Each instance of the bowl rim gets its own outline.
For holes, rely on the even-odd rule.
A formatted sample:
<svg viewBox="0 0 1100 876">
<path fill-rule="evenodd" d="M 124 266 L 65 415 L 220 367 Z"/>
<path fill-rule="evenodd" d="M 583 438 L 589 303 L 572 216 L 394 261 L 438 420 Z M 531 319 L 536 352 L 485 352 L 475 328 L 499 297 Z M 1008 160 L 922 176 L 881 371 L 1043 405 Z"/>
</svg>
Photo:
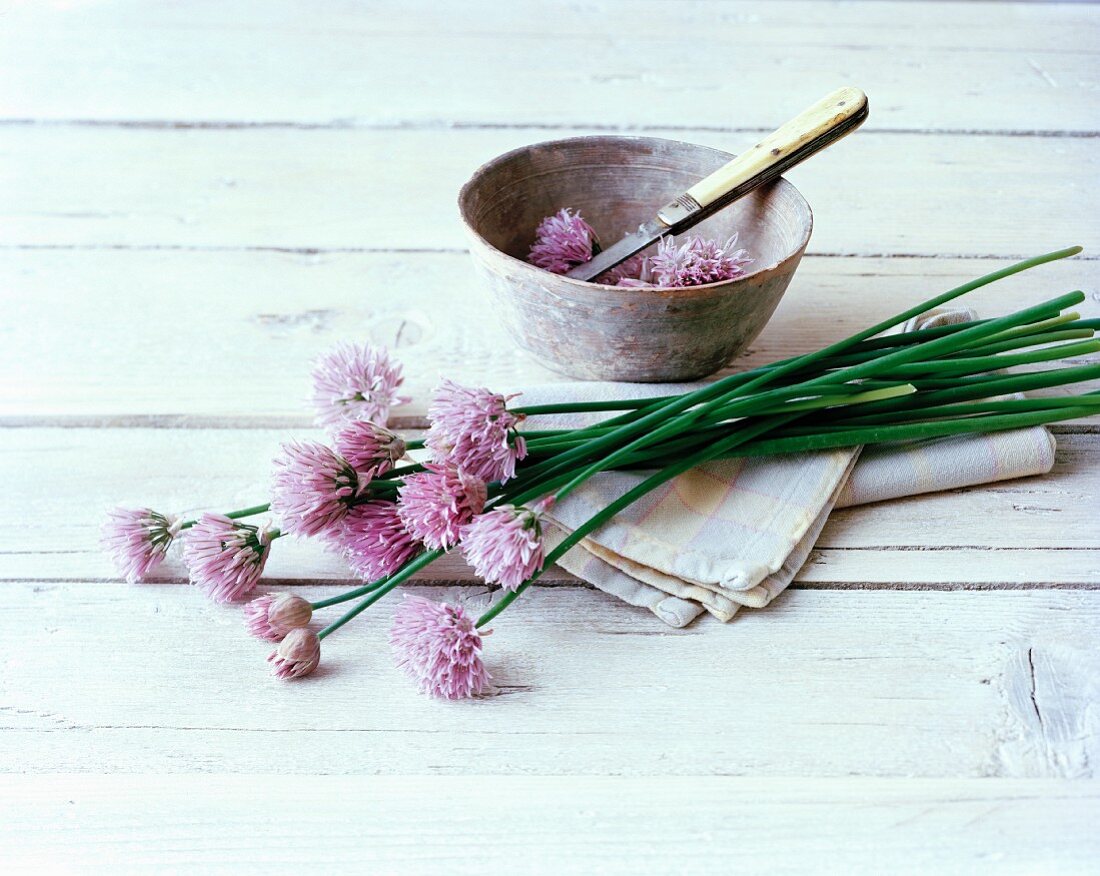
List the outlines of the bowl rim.
<svg viewBox="0 0 1100 876">
<path fill-rule="evenodd" d="M 799 244 L 787 255 L 770 264 L 757 267 L 735 278 L 687 287 L 624 287 L 581 280 L 549 272 L 494 246 L 473 226 L 467 208 L 467 202 L 474 187 L 484 175 L 501 164 L 537 147 L 597 140 L 613 140 L 637 143 L 652 142 L 675 143 L 706 150 L 731 159 L 736 155 L 714 147 L 677 139 L 639 135 L 600 134 L 596 135 L 583 135 L 532 142 L 509 150 L 486 161 L 477 167 L 459 191 L 457 202 L 461 219 L 466 231 L 485 247 L 494 253 L 540 275 L 548 275 L 580 290 L 610 292 L 634 297 L 639 293 L 664 296 L 689 297 L 718 289 L 728 289 L 749 278 L 773 271 L 793 259 L 799 259 L 804 254 L 813 230 L 813 209 L 803 194 L 784 177 L 780 177 L 767 185 L 786 187 L 795 195 L 805 211 L 806 221 L 804 232 Z"/>
</svg>

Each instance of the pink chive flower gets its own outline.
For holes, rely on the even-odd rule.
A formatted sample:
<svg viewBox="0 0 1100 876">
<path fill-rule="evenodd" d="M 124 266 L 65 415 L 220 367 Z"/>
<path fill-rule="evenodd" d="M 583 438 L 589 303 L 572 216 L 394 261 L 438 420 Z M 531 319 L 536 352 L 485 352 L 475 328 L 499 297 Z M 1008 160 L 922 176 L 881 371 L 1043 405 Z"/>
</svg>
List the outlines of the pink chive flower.
<svg viewBox="0 0 1100 876">
<path fill-rule="evenodd" d="M 302 597 L 287 593 L 262 594 L 245 606 L 245 626 L 251 635 L 272 641 L 280 641 L 293 629 L 304 627 L 309 623 L 312 617 L 312 605 Z"/>
<path fill-rule="evenodd" d="M 312 374 L 313 384 L 313 403 L 315 407 L 317 425 L 329 428 L 336 428 L 350 421 L 363 420 L 386 424 L 391 407 L 408 402 L 408 398 L 397 394 L 404 380 L 400 363 L 392 360 L 385 349 L 367 344 L 340 344 L 316 360 Z"/>
<path fill-rule="evenodd" d="M 735 249 L 738 238 L 736 234 L 723 243 L 694 236 L 685 243 L 678 245 L 672 237 L 663 238 L 658 244 L 657 252 L 645 260 L 636 279 L 623 279 L 618 282 L 619 286 L 654 286 L 666 288 L 686 287 L 732 279 L 744 274 L 746 266 L 753 262 L 744 249 Z"/>
<path fill-rule="evenodd" d="M 303 677 L 313 672 L 319 663 L 320 657 L 320 641 L 317 634 L 304 627 L 298 627 L 289 631 L 276 650 L 269 655 L 268 662 L 272 664 L 272 672 L 279 679 L 289 680 Z"/>
<path fill-rule="evenodd" d="M 483 510 L 487 499 L 487 487 L 483 480 L 466 474 L 453 465 L 442 465 L 428 463 L 425 471 L 408 476 L 399 490 L 400 501 L 398 507 L 400 519 L 410 534 L 431 549 L 448 549 L 458 542 L 461 529 Z"/>
<path fill-rule="evenodd" d="M 204 513 L 183 537 L 183 559 L 189 570 L 191 581 L 215 601 L 222 603 L 236 601 L 253 590 L 262 573 L 270 551 L 270 533 L 267 529 L 241 523 L 219 514 Z"/>
<path fill-rule="evenodd" d="M 358 474 L 368 480 L 383 474 L 393 468 L 406 453 L 406 445 L 403 439 L 385 427 L 366 421 L 355 421 L 347 424 L 336 433 L 334 439 L 335 448 L 338 454 L 345 459 Z"/>
<path fill-rule="evenodd" d="M 420 596 L 406 595 L 395 614 L 389 637 L 396 663 L 417 685 L 420 691 L 441 698 L 453 700 L 481 695 L 489 688 L 491 678 L 482 661 L 482 635 L 461 606 L 435 602 Z"/>
<path fill-rule="evenodd" d="M 116 508 L 109 511 L 102 528 L 101 546 L 110 556 L 119 573 L 130 583 L 136 583 L 155 571 L 164 560 L 171 545 L 182 525 L 182 519 L 172 515 L 166 515 L 147 508 Z"/>
<path fill-rule="evenodd" d="M 326 446 L 316 442 L 301 442 L 293 441 L 282 445 L 282 454 L 275 458 L 271 505 L 271 510 L 279 519 L 283 530 L 290 534 L 306 536 L 315 535 L 338 524 L 347 513 L 351 502 L 363 488 L 356 472 L 346 460 Z"/>
<path fill-rule="evenodd" d="M 542 513 L 550 505 L 547 500 L 531 508 L 506 504 L 492 509 L 478 516 L 462 530 L 461 543 L 463 555 L 479 577 L 488 583 L 496 583 L 513 592 L 543 566 L 544 557 L 541 520 Z"/>
<path fill-rule="evenodd" d="M 445 378 L 436 390 L 428 410 L 431 424 L 425 441 L 437 462 L 449 462 L 467 474 L 485 481 L 505 480 L 514 476 L 516 462 L 526 457 L 526 442 L 515 430 L 522 417 L 507 410 L 507 402 L 516 396 L 495 394 L 484 388 L 467 388 Z"/>
<path fill-rule="evenodd" d="M 347 515 L 331 541 L 331 546 L 340 552 L 355 574 L 367 580 L 377 580 L 393 573 L 421 550 L 421 545 L 405 528 L 398 513 L 396 502 L 372 500 L 354 506 Z"/>
<path fill-rule="evenodd" d="M 567 207 L 555 214 L 542 220 L 536 228 L 536 238 L 529 252 L 528 261 L 538 267 L 557 274 L 564 274 L 576 266 L 590 261 L 599 249 L 598 239 L 594 231 L 578 212 L 574 213 Z"/>
</svg>

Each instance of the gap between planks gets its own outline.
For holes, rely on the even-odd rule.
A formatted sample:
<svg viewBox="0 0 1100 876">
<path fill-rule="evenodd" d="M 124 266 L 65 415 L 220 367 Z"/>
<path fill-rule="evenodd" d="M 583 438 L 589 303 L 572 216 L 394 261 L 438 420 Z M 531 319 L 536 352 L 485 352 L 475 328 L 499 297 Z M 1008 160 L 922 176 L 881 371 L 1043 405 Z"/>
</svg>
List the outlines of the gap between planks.
<svg viewBox="0 0 1100 876">
<path fill-rule="evenodd" d="M 313 427 L 309 416 L 271 416 L 267 415 L 247 416 L 213 416 L 178 414 L 26 414 L 0 415 L 0 428 L 24 429 L 43 428 L 76 429 L 107 429 L 112 428 L 166 430 L 307 429 Z M 1082 422 L 1056 423 L 1049 427 L 1054 434 L 1100 434 L 1100 422 Z M 389 426 L 400 431 L 424 429 L 427 425 L 426 417 L 422 412 L 391 416 Z M 425 407 L 425 401 L 412 401 L 409 406 L 422 411 Z"/>
<path fill-rule="evenodd" d="M 343 247 L 289 246 L 134 244 L 95 243 L 91 244 L 61 243 L 0 243 L 0 251 L 19 252 L 54 251 L 99 252 L 236 253 L 265 253 L 301 256 L 314 256 L 330 254 L 374 255 L 468 255 L 470 250 L 459 247 Z M 847 259 L 912 259 L 948 261 L 1020 261 L 1031 258 L 1035 254 L 1011 253 L 1005 254 L 985 253 L 854 251 L 811 251 L 804 258 Z M 1078 262 L 1100 261 L 1100 254 L 1089 254 L 1082 252 L 1072 258 Z"/>
<path fill-rule="evenodd" d="M 1013 548 L 997 546 L 873 546 L 843 547 L 822 545 L 814 549 L 790 587 L 796 590 L 846 591 L 853 590 L 972 592 L 1004 590 L 1100 590 L 1100 548 L 1084 547 Z M 94 586 L 121 583 L 102 554 L 86 534 L 78 548 L 57 551 L 47 548 L 23 550 L 0 549 L 0 585 L 35 584 L 50 586 L 58 583 Z M 346 590 L 361 584 L 334 558 L 309 543 L 281 544 L 261 584 L 267 589 L 304 586 Z M 459 586 L 487 593 L 493 590 L 481 582 L 455 552 L 411 579 L 408 587 Z M 597 589 L 554 566 L 535 583 L 538 588 Z M 172 559 L 165 570 L 145 583 L 151 586 L 186 586 L 186 572 Z M 873 529 L 872 511 L 859 518 Z M 827 528 L 823 536 L 824 543 L 835 539 Z"/>
<path fill-rule="evenodd" d="M 1100 580 L 1075 582 L 1053 581 L 1040 583 L 1034 582 L 997 581 L 977 582 L 970 580 L 937 583 L 898 581 L 873 581 L 817 582 L 796 580 L 786 589 L 825 592 L 866 591 L 947 593 L 958 592 L 992 592 L 1093 591 L 1100 590 Z M 262 583 L 267 590 L 305 586 L 323 588 L 328 587 L 338 591 L 346 590 L 361 583 L 355 579 L 327 581 L 319 578 L 301 578 L 285 579 L 264 577 Z M 12 578 L 0 578 L 0 586 L 12 584 L 35 584 L 98 585 L 123 583 L 118 577 L 94 578 L 60 578 L 16 577 Z M 562 589 L 567 588 L 595 591 L 599 588 L 578 579 L 554 576 L 569 574 L 557 569 L 553 569 L 541 577 L 535 586 L 541 589 Z M 496 593 L 470 580 L 468 576 L 463 579 L 431 577 L 410 579 L 404 586 L 409 588 L 467 587 Z M 184 577 L 173 578 L 150 578 L 146 583 L 152 585 L 188 585 Z M 1094 561 L 1100 562 L 1100 551 L 1092 551 Z"/>
<path fill-rule="evenodd" d="M 244 130 L 261 129 L 310 131 L 317 130 L 424 131 L 475 130 L 523 130 L 636 134 L 698 133 L 715 134 L 764 134 L 772 132 L 772 127 L 749 127 L 710 125 L 601 124 L 597 122 L 555 123 L 524 122 L 515 124 L 487 121 L 470 121 L 392 120 L 373 122 L 362 120 L 334 119 L 329 121 L 301 122 L 286 120 L 221 121 L 216 120 L 0 118 L 0 127 L 111 128 L 153 130 Z M 1100 131 L 1060 129 L 964 128 L 888 128 L 864 124 L 860 129 L 866 133 L 929 136 L 945 135 L 950 136 L 1062 138 L 1100 138 Z"/>
</svg>

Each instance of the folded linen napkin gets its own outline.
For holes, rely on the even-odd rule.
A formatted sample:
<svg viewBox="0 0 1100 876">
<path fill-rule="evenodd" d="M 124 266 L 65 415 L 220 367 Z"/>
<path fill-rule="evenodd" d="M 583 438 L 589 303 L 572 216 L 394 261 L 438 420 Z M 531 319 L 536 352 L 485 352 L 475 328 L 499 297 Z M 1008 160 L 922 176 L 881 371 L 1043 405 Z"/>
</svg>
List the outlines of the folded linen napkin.
<svg viewBox="0 0 1100 876">
<path fill-rule="evenodd" d="M 1049 472 L 1054 462 L 1054 438 L 1043 426 L 1005 432 L 969 435 L 909 444 L 878 445 L 861 454 L 859 448 L 758 458 L 720 460 L 704 464 L 657 488 L 583 540 L 559 562 L 567 571 L 634 606 L 647 607 L 670 626 L 683 627 L 705 611 L 725 622 L 742 607 L 762 608 L 787 587 L 805 562 L 832 509 Z M 644 474 L 608 471 L 593 478 L 548 512 L 547 549 L 641 480 Z M 524 388 L 522 404 L 654 396 L 655 385 L 589 382 Z M 532 416 L 528 426 L 533 429 L 584 426 L 614 414 Z M 904 330 L 973 320 L 972 310 L 934 311 L 905 325 Z M 660 386 L 656 394 L 674 394 L 699 387 L 701 383 Z"/>
</svg>

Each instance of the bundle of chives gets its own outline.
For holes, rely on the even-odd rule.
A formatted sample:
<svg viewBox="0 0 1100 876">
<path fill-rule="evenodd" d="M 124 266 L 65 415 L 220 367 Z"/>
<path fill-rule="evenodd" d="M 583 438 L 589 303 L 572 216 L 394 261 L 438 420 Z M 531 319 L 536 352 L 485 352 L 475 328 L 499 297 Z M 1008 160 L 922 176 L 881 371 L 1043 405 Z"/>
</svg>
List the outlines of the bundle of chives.
<svg viewBox="0 0 1100 876">
<path fill-rule="evenodd" d="M 581 434 L 573 447 L 543 463 L 542 478 L 515 499 L 526 502 L 552 489 L 557 500 L 603 469 L 645 466 L 659 470 L 569 534 L 545 559 L 544 569 L 618 512 L 659 485 L 705 461 L 728 456 L 754 456 L 828 449 L 892 441 L 917 441 L 969 433 L 1019 428 L 1100 413 L 1100 393 L 1053 399 L 986 400 L 970 404 L 946 402 L 1019 392 L 1040 386 L 1055 386 L 1100 376 L 1100 365 L 1058 369 L 1045 373 L 974 378 L 1012 366 L 1027 365 L 1100 351 L 1100 342 L 1092 341 L 1097 321 L 1080 321 L 1078 314 L 1061 312 L 1085 300 L 1082 292 L 1074 292 L 1003 317 L 930 331 L 919 338 L 885 337 L 866 347 L 874 334 L 992 280 L 1079 251 L 1075 248 L 1046 255 L 958 288 L 828 348 L 761 369 L 747 379 L 730 378 L 684 396 L 648 401 L 649 414 L 619 417 L 620 424 L 596 436 Z M 539 576 L 541 569 L 480 617 L 478 626 L 489 623 Z M 787 393 L 754 389 L 791 374 L 804 378 L 786 386 Z M 568 464 L 583 465 L 582 471 L 560 485 L 553 475 Z M 812 414 L 839 410 L 838 424 L 814 423 Z M 936 382 L 928 389 L 895 381 L 930 377 Z M 848 392 L 871 378 L 877 387 L 867 392 Z M 793 434 L 785 434 L 795 418 L 801 422 Z M 1067 340 L 1080 342 L 1043 346 Z"/>
</svg>

